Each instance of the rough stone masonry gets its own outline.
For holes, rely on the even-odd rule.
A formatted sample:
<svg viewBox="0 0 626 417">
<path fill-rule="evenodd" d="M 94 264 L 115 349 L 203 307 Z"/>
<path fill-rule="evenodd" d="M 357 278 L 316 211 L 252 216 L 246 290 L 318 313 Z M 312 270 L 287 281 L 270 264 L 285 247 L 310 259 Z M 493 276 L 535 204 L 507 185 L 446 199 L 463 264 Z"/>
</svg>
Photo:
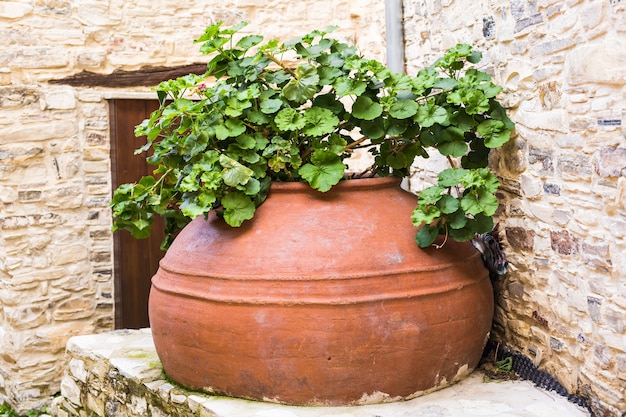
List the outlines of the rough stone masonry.
<svg viewBox="0 0 626 417">
<path fill-rule="evenodd" d="M 491 160 L 502 182 L 498 219 L 505 230 L 505 248 L 513 270 L 495 286 L 498 296 L 494 337 L 534 359 L 536 365 L 556 376 L 569 390 L 590 397 L 596 416 L 621 416 L 626 409 L 626 132 L 626 3 L 612 0 L 498 0 L 492 1 L 404 0 L 407 69 L 410 74 L 456 42 L 470 42 L 485 53 L 482 65 L 505 90 L 502 96 L 511 117 L 517 124 L 514 140 Z"/>
</svg>

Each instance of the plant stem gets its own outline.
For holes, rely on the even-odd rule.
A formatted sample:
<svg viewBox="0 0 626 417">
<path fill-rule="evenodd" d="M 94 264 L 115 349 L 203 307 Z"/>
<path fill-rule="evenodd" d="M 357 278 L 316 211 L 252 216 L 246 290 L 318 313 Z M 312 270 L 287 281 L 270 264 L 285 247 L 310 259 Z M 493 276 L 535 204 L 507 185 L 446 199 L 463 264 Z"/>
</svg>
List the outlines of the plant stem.
<svg viewBox="0 0 626 417">
<path fill-rule="evenodd" d="M 273 62 L 279 66 L 285 71 L 295 78 L 297 78 L 297 77 L 294 71 L 290 68 L 285 65 L 284 62 L 276 58 L 276 57 L 269 53 L 263 50 L 262 54 Z"/>
</svg>

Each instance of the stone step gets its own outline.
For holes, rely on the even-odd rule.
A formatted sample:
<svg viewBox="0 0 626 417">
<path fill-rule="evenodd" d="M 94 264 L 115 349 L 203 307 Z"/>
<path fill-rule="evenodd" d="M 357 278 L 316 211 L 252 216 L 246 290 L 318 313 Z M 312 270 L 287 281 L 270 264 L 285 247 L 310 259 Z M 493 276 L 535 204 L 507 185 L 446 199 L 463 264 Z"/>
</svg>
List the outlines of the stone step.
<svg viewBox="0 0 626 417">
<path fill-rule="evenodd" d="M 526 381 L 489 381 L 478 371 L 459 383 L 409 401 L 349 407 L 297 407 L 216 396 L 187 390 L 167 380 L 155 350 L 150 329 L 122 330 L 105 333 L 73 337 L 68 342 L 66 355 L 67 363 L 65 375 L 61 384 L 61 396 L 56 398 L 51 407 L 51 414 L 61 417 L 79 416 L 134 417 L 194 416 L 201 417 L 427 417 L 497 416 L 502 417 L 540 417 L 553 416 L 586 417 L 588 412 L 554 393 L 545 391 Z"/>
</svg>

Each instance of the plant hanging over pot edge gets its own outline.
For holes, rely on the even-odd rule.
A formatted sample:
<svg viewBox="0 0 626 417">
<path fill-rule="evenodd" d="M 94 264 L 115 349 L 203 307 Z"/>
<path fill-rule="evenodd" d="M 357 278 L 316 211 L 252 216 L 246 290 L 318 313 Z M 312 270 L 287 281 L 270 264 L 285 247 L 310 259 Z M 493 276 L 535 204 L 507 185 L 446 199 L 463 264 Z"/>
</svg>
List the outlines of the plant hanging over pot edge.
<svg viewBox="0 0 626 417">
<path fill-rule="evenodd" d="M 157 166 L 153 176 L 146 176 L 133 184 L 123 184 L 116 189 L 111 203 L 114 219 L 113 230 L 126 229 L 136 238 L 148 237 L 155 213 L 166 220 L 166 238 L 162 248 L 170 246 L 176 233 L 192 219 L 213 210 L 234 228 L 253 217 L 255 209 L 266 199 L 271 181 L 302 181 L 323 193 L 343 179 L 373 176 L 407 176 L 416 157 L 428 158 L 427 148 L 434 148 L 448 159 L 451 166 L 438 174 L 438 184 L 420 191 L 411 222 L 419 229 L 415 238 L 420 247 L 428 247 L 441 234 L 458 241 L 466 241 L 493 228 L 493 216 L 498 206 L 495 194 L 500 183 L 488 167 L 489 151 L 508 142 L 514 125 L 496 97 L 503 89 L 493 83 L 489 74 L 467 65 L 477 64 L 483 56 L 467 44 L 457 44 L 432 65 L 419 71 L 414 77 L 393 72 L 380 62 L 360 56 L 356 48 L 329 37 L 332 28 L 322 31 L 316 30 L 300 38 L 284 43 L 274 40 L 264 42 L 261 35 L 236 36 L 246 22 L 227 29 L 219 22 L 210 26 L 196 42 L 201 44 L 200 51 L 211 56 L 205 75 L 191 75 L 161 83 L 156 89 L 161 106 L 134 130 L 137 136 L 147 136 L 147 143 L 135 153 L 153 150 L 147 161 Z M 373 155 L 373 164 L 363 172 L 349 175 L 344 162 L 358 149 L 366 149 Z M 208 77 L 214 77 L 216 81 L 208 85 Z"/>
</svg>

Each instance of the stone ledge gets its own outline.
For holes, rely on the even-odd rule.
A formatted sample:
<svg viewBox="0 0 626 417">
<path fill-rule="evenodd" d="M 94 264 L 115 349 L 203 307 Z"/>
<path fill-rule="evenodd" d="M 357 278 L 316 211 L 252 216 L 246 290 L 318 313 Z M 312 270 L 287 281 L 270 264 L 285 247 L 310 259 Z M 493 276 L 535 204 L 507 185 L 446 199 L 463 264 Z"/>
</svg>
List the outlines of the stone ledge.
<svg viewBox="0 0 626 417">
<path fill-rule="evenodd" d="M 580 417 L 588 416 L 587 412 L 555 394 L 538 389 L 528 382 L 516 381 L 485 383 L 480 373 L 475 373 L 460 383 L 436 392 L 405 402 L 349 407 L 296 407 L 215 396 L 184 389 L 169 382 L 165 377 L 153 344 L 150 329 L 121 330 L 93 335 L 77 336 L 69 340 L 66 351 L 67 366 L 61 385 L 62 396 L 55 399 L 51 407 L 51 414 L 60 417 L 163 417 L 167 416 L 226 417 L 392 417 L 415 417 L 427 415 L 442 417 L 484 415 L 531 417 L 557 416 Z"/>
</svg>

